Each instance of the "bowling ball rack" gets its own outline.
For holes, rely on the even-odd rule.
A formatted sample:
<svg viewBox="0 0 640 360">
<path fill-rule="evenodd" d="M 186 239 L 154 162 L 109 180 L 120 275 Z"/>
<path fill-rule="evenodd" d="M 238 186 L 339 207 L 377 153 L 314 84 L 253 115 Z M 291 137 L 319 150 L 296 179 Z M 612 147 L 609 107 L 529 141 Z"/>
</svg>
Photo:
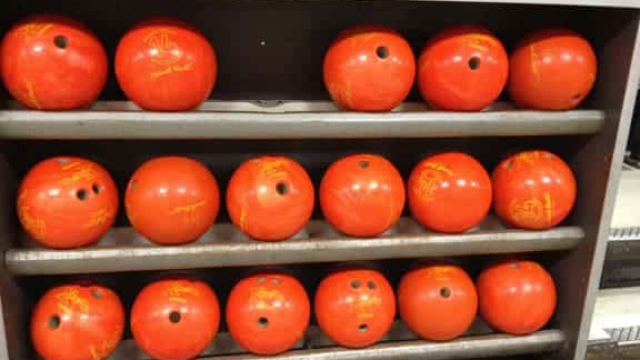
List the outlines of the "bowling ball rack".
<svg viewBox="0 0 640 360">
<path fill-rule="evenodd" d="M 111 287 L 121 296 L 128 312 L 136 293 L 149 281 L 169 272 L 197 275 L 214 287 L 223 305 L 231 286 L 248 270 L 260 266 L 281 267 L 300 277 L 310 294 L 327 270 L 341 262 L 364 261 L 384 271 L 394 286 L 404 272 L 419 259 L 448 258 L 461 264 L 474 276 L 488 263 L 504 256 L 525 256 L 541 262 L 554 277 L 559 295 L 555 316 L 543 330 L 524 336 L 499 335 L 479 320 L 464 337 L 446 343 L 417 340 L 399 321 L 381 344 L 355 351 L 334 346 L 313 323 L 303 341 L 276 359 L 312 359 L 319 360 L 509 358 L 528 359 L 584 359 L 590 322 L 601 274 L 612 212 L 640 76 L 640 3 L 630 0 L 573 0 L 361 1 L 113 0 L 108 2 L 71 0 L 7 0 L 0 15 L 0 29 L 5 30 L 20 17 L 35 12 L 61 12 L 86 22 L 103 42 L 111 60 L 120 37 L 134 23 L 150 16 L 171 15 L 195 25 L 210 39 L 218 55 L 219 80 L 210 100 L 195 112 L 143 112 L 125 99 L 112 73 L 99 101 L 89 109 L 57 112 L 24 110 L 0 89 L 0 249 L 3 257 L 0 270 L 0 359 L 37 360 L 29 338 L 29 316 L 36 301 L 51 285 L 88 276 Z M 491 215 L 479 228 L 458 236 L 427 232 L 410 219 L 407 210 L 395 228 L 375 239 L 349 239 L 333 231 L 316 208 L 311 223 L 290 241 L 265 244 L 247 239 L 230 225 L 224 206 L 214 228 L 199 240 L 185 246 L 161 247 L 138 237 L 121 210 L 114 228 L 97 244 L 80 249 L 52 250 L 35 245 L 21 230 L 15 211 L 16 187 L 29 168 L 46 157 L 61 155 L 88 157 L 104 166 L 113 176 L 122 195 L 130 175 L 145 159 L 167 154 L 189 155 L 207 165 L 220 181 L 222 194 L 233 169 L 250 156 L 276 153 L 292 157 L 306 167 L 317 189 L 323 170 L 340 156 L 356 152 L 372 152 L 388 157 L 406 179 L 413 165 L 429 154 L 448 150 L 467 151 L 491 170 L 503 157 L 525 149 L 548 149 L 569 162 L 577 178 L 578 198 L 571 216 L 557 228 L 540 231 L 510 230 Z M 442 112 L 428 109 L 415 89 L 403 105 L 389 113 L 343 112 L 333 106 L 322 84 L 322 57 L 334 37 L 344 28 L 363 22 L 380 22 L 401 31 L 417 54 L 426 40 L 438 30 L 454 24 L 477 23 L 487 27 L 511 49 L 520 36 L 531 30 L 559 26 L 574 29 L 589 39 L 598 56 L 598 77 L 593 91 L 579 109 L 555 112 L 516 109 L 505 95 L 496 104 L 482 112 Z M 233 342 L 223 325 L 221 332 L 200 359 L 255 360 Z M 149 358 L 137 348 L 127 328 L 125 337 L 109 360 L 141 360 Z"/>
</svg>

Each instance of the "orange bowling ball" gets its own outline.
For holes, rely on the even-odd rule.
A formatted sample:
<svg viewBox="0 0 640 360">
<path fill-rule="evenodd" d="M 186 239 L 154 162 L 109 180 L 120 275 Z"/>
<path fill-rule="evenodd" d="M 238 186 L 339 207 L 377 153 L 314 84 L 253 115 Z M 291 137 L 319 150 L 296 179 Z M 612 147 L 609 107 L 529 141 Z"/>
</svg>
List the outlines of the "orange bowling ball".
<svg viewBox="0 0 640 360">
<path fill-rule="evenodd" d="M 217 61 L 215 51 L 205 36 L 192 26 L 179 20 L 164 18 L 156 18 L 138 23 L 124 35 L 117 47 L 115 58 L 115 72 L 121 88 L 129 99 L 145 110 L 160 111 L 184 111 L 196 108 L 208 98 L 214 87 L 217 75 Z"/>
<path fill-rule="evenodd" d="M 108 73 L 108 61 L 106 52 L 100 41 L 86 26 L 75 20 L 65 16 L 48 14 L 41 14 L 26 17 L 14 24 L 4 37 L 0 46 L 0 70 L 5 87 L 14 98 L 27 108 L 41 110 L 66 110 L 86 108 L 98 98 L 106 82 Z"/>
<path fill-rule="evenodd" d="M 321 209 L 328 222 L 339 231 L 347 235 L 361 237 L 372 237 L 380 235 L 396 224 L 403 210 L 405 202 L 405 188 L 403 180 L 397 169 L 387 160 L 381 156 L 369 154 L 358 154 L 345 157 L 333 163 L 325 173 L 322 179 L 319 192 Z"/>
<path fill-rule="evenodd" d="M 118 296 L 111 290 L 98 284 L 86 282 L 81 282 L 57 286 L 47 291 L 37 302 L 31 317 L 31 338 L 36 352 L 45 360 L 104 360 L 116 349 L 122 337 L 125 325 L 125 310 Z"/>
<path fill-rule="evenodd" d="M 507 54 L 499 39 L 486 29 L 476 26 L 465 25 L 445 29 L 434 36 L 426 45 L 422 52 L 418 62 L 418 86 L 423 97 L 429 104 L 437 109 L 459 111 L 479 111 L 490 105 L 499 97 L 507 82 L 509 62 Z"/>
<path fill-rule="evenodd" d="M 412 270 L 403 276 L 398 287 L 398 299 L 400 316 L 408 328 L 423 339 L 438 341 L 450 340 L 461 335 L 470 327 L 476 316 L 478 305 L 478 298 L 473 281 L 465 271 L 457 266 L 449 264 L 427 264 Z"/>
<path fill-rule="evenodd" d="M 415 59 L 411 48 L 407 41 L 397 32 L 389 28 L 375 25 L 361 25 L 343 31 L 333 42 L 325 55 L 323 69 L 325 86 L 334 102 L 344 109 L 360 111 L 389 111 L 403 102 L 411 90 L 415 76 Z"/>
<path fill-rule="evenodd" d="M 395 317 L 396 303 L 393 289 L 383 274 L 375 270 L 363 269 L 343 269 L 330 274 L 321 281 L 316 291 L 314 303 L 315 314 L 319 325 L 322 330 L 328 337 L 339 345 L 351 348 L 362 348 L 374 344 L 384 337 L 391 327 Z"/>
<path fill-rule="evenodd" d="M 87 159 L 75 157 L 54 157 L 42 161 L 36 165 L 25 175 L 18 190 L 17 209 L 19 220 L 26 233 L 37 242 L 48 247 L 61 249 L 81 247 L 95 242 L 104 235 L 113 224 L 118 210 L 118 191 L 113 180 L 107 171 L 98 164 Z"/>
<path fill-rule="evenodd" d="M 125 205 L 128 218 L 133 227 L 143 236 L 147 239 L 158 244 L 169 245 L 183 244 L 197 240 L 201 236 L 213 225 L 218 214 L 220 203 L 220 195 L 216 179 L 206 166 L 190 158 L 174 156 L 167 156 L 152 159 L 142 164 L 131 177 L 125 195 Z"/>
<path fill-rule="evenodd" d="M 137 296 L 132 307 L 130 319 L 131 329 L 135 341 L 142 351 L 154 359 L 161 360 L 189 360 L 195 358 L 210 345 L 217 334 L 220 322 L 220 311 L 217 297 L 213 290 L 205 283 L 196 279 L 176 277 L 162 279 L 149 284 Z"/>
<path fill-rule="evenodd" d="M 567 217 L 575 204 L 576 196 L 576 180 L 570 167 L 559 157 L 547 151 L 534 150 L 521 152 L 505 159 L 495 168 L 492 177 L 494 196 L 493 207 L 498 216 L 507 223 L 520 228 L 532 230 L 541 230 L 550 228 L 557 225 Z"/>
<path fill-rule="evenodd" d="M 247 160 L 236 169 L 229 182 L 226 197 L 227 209 L 234 224 L 249 236 L 256 240 L 273 241 L 284 240 L 293 236 L 305 226 L 312 214 L 315 199 L 313 183 L 304 168 L 292 159 L 280 156 L 263 156 Z"/>
<path fill-rule="evenodd" d="M 286 351 L 303 339 L 310 317 L 310 304 L 308 296 L 302 284 L 295 278 L 284 273 L 271 271 L 261 271 L 243 279 L 234 286 L 227 301 L 226 314 L 227 325 L 234 340 L 245 349 L 255 354 L 262 355 L 274 355 Z"/>
<path fill-rule="evenodd" d="M 491 206 L 492 196 L 492 186 L 490 177 L 482 165 L 475 159 L 467 154 L 450 152 L 435 155 L 424 159 L 413 169 L 408 181 L 408 202 L 413 216 L 416 220 L 427 228 L 446 233 L 458 233 L 466 231 L 480 224 L 486 216 Z"/>
<path fill-rule="evenodd" d="M 550 274 L 538 263 L 525 260 L 498 261 L 482 271 L 477 280 L 477 287 L 480 313 L 487 323 L 499 331 L 517 335 L 532 333 L 542 328 L 551 319 L 556 307 L 557 296 L 554 281 Z"/>
<path fill-rule="evenodd" d="M 568 110 L 577 107 L 590 92 L 595 82 L 597 71 L 597 60 L 594 50 L 586 39 L 574 31 L 565 29 L 546 29 L 530 33 L 518 42 L 510 57 L 510 74 L 508 88 L 512 100 L 519 106 L 524 108 L 544 110 Z"/>
</svg>

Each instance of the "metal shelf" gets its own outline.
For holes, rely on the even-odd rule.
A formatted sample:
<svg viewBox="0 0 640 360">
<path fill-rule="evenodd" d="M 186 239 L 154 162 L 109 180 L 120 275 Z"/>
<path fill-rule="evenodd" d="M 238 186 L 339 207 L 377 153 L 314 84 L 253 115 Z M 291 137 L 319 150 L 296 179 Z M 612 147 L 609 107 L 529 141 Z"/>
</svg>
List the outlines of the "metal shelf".
<svg viewBox="0 0 640 360">
<path fill-rule="evenodd" d="M 230 224 L 217 224 L 197 242 L 182 246 L 157 246 L 143 239 L 131 228 L 114 228 L 97 244 L 91 247 L 69 250 L 54 250 L 28 246 L 7 251 L 5 255 L 6 268 L 15 275 L 78 274 L 112 272 L 184 269 L 239 266 L 246 266 L 344 261 L 432 257 L 533 252 L 575 248 L 585 235 L 582 228 L 572 226 L 560 227 L 545 231 L 506 230 L 495 218 L 491 217 L 478 228 L 464 234 L 452 235 L 426 232 L 411 219 L 404 218 L 392 229 L 381 237 L 368 239 L 349 238 L 336 233 L 326 222 L 313 221 L 294 238 L 283 242 L 260 242 L 247 239 L 242 233 Z"/>
<path fill-rule="evenodd" d="M 343 138 L 402 138 L 557 135 L 598 133 L 605 121 L 605 112 L 597 110 L 581 110 L 558 112 L 516 110 L 501 102 L 484 112 L 447 112 L 429 111 L 424 103 L 406 103 L 389 113 L 344 112 L 338 110 L 331 102 L 295 101 L 288 102 L 276 101 L 208 101 L 198 111 L 186 112 L 142 112 L 129 102 L 98 102 L 90 110 L 63 112 L 26 111 L 10 103 L 10 110 L 0 110 L 0 138 L 12 139 L 258 139 Z"/>
<path fill-rule="evenodd" d="M 201 358 L 201 360 L 257 360 L 261 359 L 296 360 L 367 360 L 390 359 L 418 360 L 425 359 L 436 360 L 491 357 L 496 356 L 511 356 L 555 351 L 562 347 L 564 340 L 563 332 L 556 330 L 548 330 L 525 336 L 495 335 L 488 335 L 458 339 L 448 342 L 409 341 L 376 345 L 369 348 L 354 350 L 339 348 L 331 348 L 315 350 L 301 350 L 293 351 L 274 357 L 259 357 L 244 355 L 234 355 L 230 356 Z"/>
<path fill-rule="evenodd" d="M 260 359 L 299 360 L 373 360 L 394 358 L 399 359 L 425 359 L 436 360 L 472 358 L 481 358 L 499 356 L 510 356 L 550 352 L 561 348 L 565 340 L 564 334 L 559 330 L 544 330 L 529 335 L 521 336 L 514 336 L 502 334 L 495 334 L 468 336 L 446 342 L 433 342 L 418 340 L 385 342 L 363 349 L 348 349 L 336 347 L 305 349 L 305 340 L 298 344 L 292 350 L 277 356 L 256 356 L 247 354 L 236 344 L 228 333 L 219 334 L 209 348 L 203 352 L 199 360 L 256 360 Z M 140 351 L 133 340 L 124 340 L 115 352 L 110 356 L 109 360 L 146 360 L 150 358 Z M 311 333 L 317 328 L 311 327 L 309 332 Z"/>
</svg>

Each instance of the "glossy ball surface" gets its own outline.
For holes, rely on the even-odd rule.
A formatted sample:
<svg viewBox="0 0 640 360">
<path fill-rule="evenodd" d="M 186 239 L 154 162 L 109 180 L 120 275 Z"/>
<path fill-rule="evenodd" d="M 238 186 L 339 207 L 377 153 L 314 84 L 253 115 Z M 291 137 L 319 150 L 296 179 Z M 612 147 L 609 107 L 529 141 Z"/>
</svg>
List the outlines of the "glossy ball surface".
<svg viewBox="0 0 640 360">
<path fill-rule="evenodd" d="M 292 159 L 280 156 L 264 156 L 245 161 L 233 174 L 228 184 L 226 196 L 227 209 L 234 224 L 250 237 L 257 240 L 270 241 L 284 240 L 291 237 L 297 233 L 306 225 L 310 218 L 313 210 L 315 198 L 314 189 L 311 179 L 303 167 Z"/>
<path fill-rule="evenodd" d="M 422 52 L 418 61 L 418 74 L 417 79 L 420 92 L 427 103 L 437 109 L 459 111 L 479 111 L 491 105 L 500 95 L 506 85 L 509 72 L 509 61 L 508 56 L 501 42 L 489 31 L 480 27 L 468 25 L 464 25 L 445 29 L 434 36 L 426 45 Z"/>
<path fill-rule="evenodd" d="M 533 32 L 525 36 L 516 46 L 510 57 L 510 75 L 508 88 L 510 96 L 517 105 L 523 108 L 545 110 L 568 110 L 577 107 L 590 92 L 595 82 L 597 71 L 597 60 L 594 50 L 586 39 L 574 31 L 565 29 L 546 29 Z"/>
<path fill-rule="evenodd" d="M 496 263 L 483 270 L 477 280 L 477 287 L 479 298 L 479 306 L 481 315 L 491 326 L 500 331 L 511 334 L 520 335 L 534 332 L 542 328 L 551 318 L 555 310 L 557 298 L 555 284 L 550 274 L 539 263 L 523 260 L 510 260 Z"/>
<path fill-rule="evenodd" d="M 398 300 L 400 316 L 409 329 L 422 338 L 427 340 L 440 341 L 450 340 L 463 334 L 472 324 L 476 316 L 478 305 L 478 298 L 473 281 L 464 270 L 457 266 L 448 264 L 433 264 L 422 266 L 412 270 L 403 276 L 398 287 Z"/>
<path fill-rule="evenodd" d="M 138 23 L 124 35 L 117 47 L 115 59 L 115 72 L 121 88 L 127 97 L 143 109 L 157 111 L 184 111 L 196 108 L 207 99 L 215 86 L 217 75 L 217 58 L 213 48 L 205 36 L 191 25 L 174 19 L 162 18 L 155 18 Z"/>
<path fill-rule="evenodd" d="M 352 348 L 362 348 L 374 344 L 384 337 L 391 327 L 395 317 L 396 304 L 394 292 L 386 278 L 378 271 L 366 269 L 348 269 L 337 271 L 324 278 L 317 288 L 314 303 L 315 314 L 319 325 L 323 332 L 332 340 L 341 346 Z"/>
<path fill-rule="evenodd" d="M 98 241 L 113 224 L 118 210 L 118 191 L 113 180 L 107 171 L 100 165 L 87 159 L 75 157 L 54 157 L 42 161 L 29 170 L 21 182 L 18 190 L 17 209 L 19 220 L 26 233 L 37 242 L 48 247 L 62 249 L 81 247 Z"/>
<path fill-rule="evenodd" d="M 518 153 L 502 161 L 494 170 L 492 177 L 494 192 L 493 206 L 495 211 L 500 218 L 507 223 L 520 228 L 534 230 L 548 229 L 559 224 L 568 216 L 574 205 L 576 198 L 576 180 L 570 167 L 559 157 L 549 152 L 536 150 Z"/>
<path fill-rule="evenodd" d="M 255 354 L 264 355 L 273 355 L 284 352 L 292 347 L 303 338 L 310 319 L 310 303 L 306 291 L 299 281 L 291 276 L 283 273 L 266 271 L 254 274 L 245 278 L 236 284 L 229 295 L 226 310 L 227 325 L 232 336 L 243 348 Z"/>
<path fill-rule="evenodd" d="M 41 110 L 68 110 L 85 108 L 91 105 L 99 96 L 106 82 L 108 73 L 108 61 L 106 52 L 99 39 L 85 26 L 76 20 L 61 15 L 42 14 L 29 16 L 17 22 L 5 35 L 0 46 L 0 67 L 3 83 L 14 99 L 27 108 Z"/>
<path fill-rule="evenodd" d="M 130 319 L 133 337 L 140 349 L 153 358 L 159 360 L 187 360 L 195 358 L 210 345 L 217 333 L 220 321 L 220 311 L 217 297 L 213 290 L 204 282 L 189 278 L 168 278 L 150 283 L 138 294 L 132 307 Z"/>
<path fill-rule="evenodd" d="M 169 245 L 183 244 L 197 240 L 201 236 L 212 226 L 218 214 L 220 203 L 220 195 L 216 179 L 206 166 L 195 160 L 186 157 L 168 156 L 151 159 L 141 165 L 131 177 L 125 195 L 125 205 L 128 218 L 134 228 L 147 239 L 158 244 Z"/>
<path fill-rule="evenodd" d="M 491 206 L 492 196 L 492 186 L 490 177 L 482 165 L 475 159 L 467 154 L 459 153 L 442 153 L 423 159 L 413 170 L 408 181 L 408 201 L 413 217 L 424 226 L 435 231 L 450 233 L 460 233 L 468 230 L 480 224 L 485 218 Z"/>
<path fill-rule="evenodd" d="M 397 169 L 387 160 L 381 156 L 369 154 L 358 154 L 345 157 L 333 163 L 325 173 L 321 181 L 319 193 L 321 208 L 324 216 L 333 227 L 347 235 L 359 237 L 372 237 L 380 235 L 396 224 L 402 212 L 405 202 L 405 188 L 403 179 Z"/>
<path fill-rule="evenodd" d="M 402 103 L 409 93 L 413 85 L 415 74 L 415 59 L 411 48 L 407 41 L 396 31 L 385 27 L 373 25 L 361 25 L 343 31 L 334 41 L 325 55 L 323 69 L 325 86 L 334 102 L 344 109 L 360 111 L 388 111 Z"/>
<path fill-rule="evenodd" d="M 119 297 L 111 290 L 98 284 L 90 283 L 71 283 L 52 288 L 43 295 L 36 304 L 31 317 L 31 336 L 34 347 L 39 355 L 45 360 L 102 360 L 107 358 L 117 347 L 122 337 L 125 323 L 125 312 Z"/>
</svg>

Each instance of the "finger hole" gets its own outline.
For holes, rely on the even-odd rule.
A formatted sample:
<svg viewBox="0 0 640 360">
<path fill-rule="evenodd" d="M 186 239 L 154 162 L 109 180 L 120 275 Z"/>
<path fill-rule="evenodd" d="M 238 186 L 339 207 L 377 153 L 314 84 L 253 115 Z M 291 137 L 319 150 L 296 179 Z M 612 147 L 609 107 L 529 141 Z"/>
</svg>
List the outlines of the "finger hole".
<svg viewBox="0 0 640 360">
<path fill-rule="evenodd" d="M 69 42 L 67 37 L 63 35 L 59 35 L 55 36 L 53 41 L 54 41 L 55 46 L 60 49 L 64 49 L 68 46 L 68 42 Z"/>
<path fill-rule="evenodd" d="M 388 48 L 384 46 L 379 46 L 376 50 L 376 55 L 381 59 L 386 59 L 390 54 L 390 53 Z"/>
<path fill-rule="evenodd" d="M 470 58 L 468 62 L 468 65 L 471 70 L 477 70 L 480 66 L 481 65 L 481 61 L 479 57 L 475 56 L 474 56 Z"/>
<path fill-rule="evenodd" d="M 264 328 L 268 327 L 269 323 L 269 320 L 265 317 L 261 317 L 258 319 L 258 323 L 259 327 Z"/>
<path fill-rule="evenodd" d="M 353 289 L 359 289 L 361 285 L 360 281 L 358 280 L 354 280 L 350 282 L 352 283 L 350 284 Z"/>
<path fill-rule="evenodd" d="M 59 315 L 55 314 L 50 317 L 48 321 L 48 325 L 51 330 L 55 330 L 59 328 L 60 324 L 60 319 Z"/>
<path fill-rule="evenodd" d="M 284 182 L 278 182 L 276 185 L 276 192 L 280 195 L 285 195 L 288 193 L 289 189 L 288 185 Z"/>
<path fill-rule="evenodd" d="M 84 189 L 79 189 L 78 191 L 77 189 L 76 195 L 77 199 L 83 201 L 87 199 L 88 195 L 87 191 Z"/>
<path fill-rule="evenodd" d="M 440 289 L 440 293 L 441 297 L 445 298 L 449 298 L 451 295 L 451 290 L 447 287 L 443 287 Z"/>
<path fill-rule="evenodd" d="M 96 289 L 95 289 L 91 291 L 91 295 L 96 299 L 101 299 L 103 294 L 102 293 L 100 290 Z"/>
<path fill-rule="evenodd" d="M 169 321 L 174 324 L 176 324 L 180 322 L 181 320 L 181 313 L 177 311 L 172 311 L 169 315 Z"/>
</svg>

